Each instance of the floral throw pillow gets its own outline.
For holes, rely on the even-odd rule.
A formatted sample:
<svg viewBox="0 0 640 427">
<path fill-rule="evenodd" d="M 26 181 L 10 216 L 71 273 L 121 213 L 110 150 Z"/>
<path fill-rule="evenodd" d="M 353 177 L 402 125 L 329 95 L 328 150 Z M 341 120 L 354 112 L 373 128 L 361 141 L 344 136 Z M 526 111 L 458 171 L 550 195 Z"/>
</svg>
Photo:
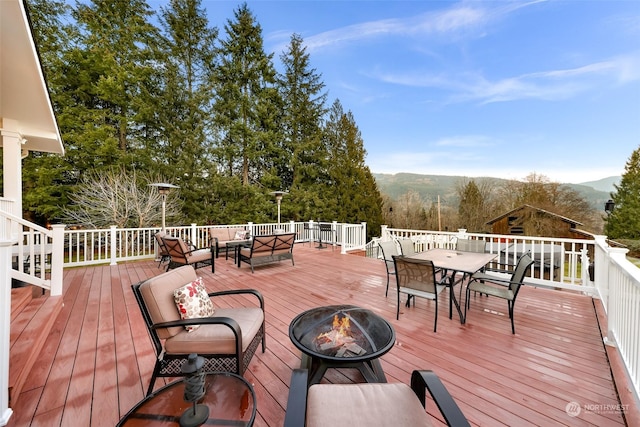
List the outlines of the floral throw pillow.
<svg viewBox="0 0 640 427">
<path fill-rule="evenodd" d="M 235 235 L 234 240 L 246 240 L 248 236 L 248 232 L 246 231 L 236 231 Z"/>
<path fill-rule="evenodd" d="M 188 319 L 208 317 L 212 316 L 215 311 L 213 305 L 200 276 L 196 280 L 179 288 L 174 291 L 174 300 L 182 319 Z M 195 330 L 200 326 L 198 325 L 184 326 L 188 332 Z"/>
</svg>

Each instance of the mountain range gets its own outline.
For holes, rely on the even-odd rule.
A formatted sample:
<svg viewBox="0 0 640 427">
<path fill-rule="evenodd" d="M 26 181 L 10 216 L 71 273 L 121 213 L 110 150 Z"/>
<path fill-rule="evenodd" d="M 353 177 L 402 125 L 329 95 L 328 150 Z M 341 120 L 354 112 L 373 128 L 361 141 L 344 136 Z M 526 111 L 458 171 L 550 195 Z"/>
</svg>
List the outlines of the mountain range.
<svg viewBox="0 0 640 427">
<path fill-rule="evenodd" d="M 416 192 L 423 200 L 436 202 L 439 196 L 441 202 L 450 206 L 458 206 L 458 196 L 456 190 L 458 184 L 472 179 L 479 183 L 488 180 L 492 185 L 503 186 L 508 180 L 499 178 L 485 177 L 470 178 L 462 176 L 427 175 L 407 173 L 387 174 L 380 174 L 372 173 L 382 194 L 386 195 L 394 200 L 411 190 Z M 615 191 L 614 185 L 619 185 L 621 176 L 611 176 L 603 179 L 576 184 L 568 183 L 561 184 L 578 192 L 595 210 L 602 210 L 606 201 L 611 198 L 610 193 Z"/>
</svg>

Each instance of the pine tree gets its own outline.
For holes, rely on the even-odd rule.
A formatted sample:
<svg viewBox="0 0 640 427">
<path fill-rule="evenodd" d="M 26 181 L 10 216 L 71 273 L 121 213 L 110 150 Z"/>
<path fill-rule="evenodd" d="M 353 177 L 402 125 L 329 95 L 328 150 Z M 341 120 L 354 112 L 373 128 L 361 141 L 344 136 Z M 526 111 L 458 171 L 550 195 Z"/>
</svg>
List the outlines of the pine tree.
<svg viewBox="0 0 640 427">
<path fill-rule="evenodd" d="M 625 166 L 625 171 L 622 176 L 620 184 L 615 186 L 615 192 L 610 195 L 615 204 L 615 208 L 606 219 L 605 231 L 608 237 L 615 239 L 640 239 L 640 147 L 632 153 Z"/>
<path fill-rule="evenodd" d="M 53 104 L 66 152 L 63 158 L 54 158 L 50 155 L 38 154 L 26 162 L 25 174 L 28 178 L 25 192 L 27 203 L 36 207 L 44 217 L 44 222 L 59 218 L 60 207 L 68 203 L 68 195 L 80 181 L 84 171 L 105 171 L 115 166 L 145 170 L 151 167 L 151 156 L 156 153 L 155 144 L 158 135 L 154 107 L 154 94 L 158 92 L 158 76 L 156 69 L 160 62 L 155 46 L 163 44 L 156 29 L 148 21 L 152 13 L 144 1 L 138 0 L 105 1 L 101 0 L 77 4 L 75 9 L 70 7 L 70 15 L 76 22 L 67 25 L 68 19 L 63 13 L 65 4 L 39 1 L 32 1 L 31 14 L 36 32 L 40 34 L 36 41 L 39 47 Z M 44 192 L 51 198 L 40 198 L 40 185 L 31 185 L 31 176 L 39 176 L 54 186 Z M 57 30 L 56 37 L 50 36 Z"/>
<path fill-rule="evenodd" d="M 216 81 L 215 121 L 220 133 L 217 154 L 224 172 L 228 176 L 240 176 L 243 185 L 260 182 L 265 176 L 273 172 L 272 164 L 266 160 L 268 156 L 278 158 L 278 142 L 280 138 L 278 130 L 278 110 L 281 106 L 275 86 L 276 73 L 272 61 L 272 55 L 267 55 L 263 48 L 262 29 L 245 3 L 234 11 L 234 21 L 228 20 L 225 29 L 227 38 L 221 41 L 220 54 L 220 64 L 217 68 Z"/>
<path fill-rule="evenodd" d="M 210 219 L 216 207 L 210 200 L 215 191 L 210 182 L 217 169 L 212 156 L 215 131 L 211 121 L 213 100 L 213 77 L 217 59 L 215 45 L 218 29 L 210 28 L 206 13 L 201 6 L 201 0 L 171 0 L 169 6 L 160 10 L 160 23 L 167 41 L 163 46 L 165 65 L 162 71 L 162 92 L 158 95 L 160 102 L 155 103 L 161 131 L 157 158 L 163 175 L 180 187 L 179 194 L 184 203 L 184 214 L 188 222 L 201 222 Z"/>
<path fill-rule="evenodd" d="M 324 214 L 329 215 L 338 221 L 351 222 L 367 222 L 369 237 L 379 235 L 382 218 L 382 198 L 375 182 L 374 177 L 365 163 L 366 152 L 364 148 L 364 142 L 351 112 L 344 113 L 341 103 L 337 99 L 331 107 L 328 120 L 325 127 L 325 142 L 329 151 L 328 172 L 330 181 L 327 189 Z"/>
<path fill-rule="evenodd" d="M 283 158 L 289 161 L 281 163 L 278 172 L 284 189 L 290 189 L 289 202 L 285 206 L 292 219 L 316 218 L 317 213 L 311 211 L 310 206 L 316 206 L 315 193 L 321 191 L 319 179 L 327 165 L 327 152 L 322 142 L 322 118 L 326 114 L 324 84 L 316 70 L 311 68 L 309 56 L 300 35 L 293 34 L 286 52 L 280 56 L 284 69 L 278 80 L 280 95 L 283 101 L 282 127 L 283 133 Z"/>
<path fill-rule="evenodd" d="M 78 57 L 81 67 L 77 70 L 69 69 L 69 81 L 72 86 L 76 79 L 87 83 L 79 95 L 88 96 L 87 102 L 82 102 L 89 127 L 83 127 L 83 133 L 90 131 L 94 136 L 96 145 L 101 146 L 98 136 L 103 138 L 106 150 L 93 153 L 99 160 L 102 156 L 109 167 L 117 159 L 130 166 L 139 164 L 140 159 L 146 160 L 147 156 L 138 156 L 138 150 L 143 149 L 150 130 L 144 125 L 149 118 L 149 106 L 154 101 L 151 95 L 158 89 L 154 85 L 157 81 L 156 62 L 158 58 L 155 47 L 164 43 L 158 31 L 149 21 L 153 13 L 144 0 L 92 0 L 89 4 L 78 3 L 75 16 L 80 29 L 79 48 L 70 55 Z M 88 148 L 86 142 L 82 148 Z"/>
<path fill-rule="evenodd" d="M 478 185 L 475 180 L 471 180 L 465 183 L 461 183 L 458 187 L 457 192 L 460 200 L 458 210 L 458 216 L 461 227 L 466 229 L 471 232 L 483 232 L 485 228 L 485 224 L 487 220 L 487 210 L 490 192 L 489 188 L 485 182 Z"/>
</svg>

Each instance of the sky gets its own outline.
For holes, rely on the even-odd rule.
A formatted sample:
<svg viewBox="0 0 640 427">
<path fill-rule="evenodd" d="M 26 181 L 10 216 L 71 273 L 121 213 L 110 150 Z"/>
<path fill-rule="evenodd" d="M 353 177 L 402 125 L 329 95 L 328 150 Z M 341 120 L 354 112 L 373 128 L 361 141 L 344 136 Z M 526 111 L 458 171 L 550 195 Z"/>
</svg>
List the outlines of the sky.
<svg viewBox="0 0 640 427">
<path fill-rule="evenodd" d="M 246 1 L 263 31 L 265 52 L 274 54 L 276 69 L 281 70 L 280 58 L 295 32 L 303 38 L 311 64 L 326 85 L 329 106 L 337 99 L 354 117 L 367 150 L 366 162 L 372 173 L 413 173 L 475 177 L 486 176 L 520 180 L 535 172 L 555 182 L 580 183 L 623 174 L 627 160 L 640 145 L 640 0 L 460 1 L 297 1 Z M 211 24 L 220 30 L 220 37 L 226 38 L 224 27 L 241 2 L 202 0 Z"/>
</svg>

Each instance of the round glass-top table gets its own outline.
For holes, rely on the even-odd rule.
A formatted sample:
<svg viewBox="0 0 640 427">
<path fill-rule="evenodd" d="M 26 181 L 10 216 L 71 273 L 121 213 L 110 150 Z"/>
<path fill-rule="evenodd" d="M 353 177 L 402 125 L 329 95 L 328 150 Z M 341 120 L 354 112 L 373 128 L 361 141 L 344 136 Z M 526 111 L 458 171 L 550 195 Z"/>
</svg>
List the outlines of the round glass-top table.
<svg viewBox="0 0 640 427">
<path fill-rule="evenodd" d="M 289 335 L 292 342 L 302 353 L 301 367 L 309 370 L 309 385 L 320 382 L 328 368 L 357 368 L 367 382 L 387 382 L 378 358 L 390 350 L 395 343 L 395 332 L 391 324 L 380 316 L 367 309 L 350 305 L 335 305 L 314 308 L 301 313 L 292 320 L 289 329 Z"/>
<path fill-rule="evenodd" d="M 252 426 L 256 415 L 256 407 L 255 394 L 252 386 L 242 377 L 232 373 L 218 372 L 206 374 L 205 385 L 205 396 L 197 403 L 205 405 L 209 408 L 209 417 L 203 425 L 230 426 Z M 180 418 L 186 409 L 191 408 L 194 404 L 184 401 L 184 384 L 183 380 L 178 380 L 155 391 L 137 404 L 119 421 L 118 426 L 134 427 L 139 426 L 179 426 Z"/>
</svg>

